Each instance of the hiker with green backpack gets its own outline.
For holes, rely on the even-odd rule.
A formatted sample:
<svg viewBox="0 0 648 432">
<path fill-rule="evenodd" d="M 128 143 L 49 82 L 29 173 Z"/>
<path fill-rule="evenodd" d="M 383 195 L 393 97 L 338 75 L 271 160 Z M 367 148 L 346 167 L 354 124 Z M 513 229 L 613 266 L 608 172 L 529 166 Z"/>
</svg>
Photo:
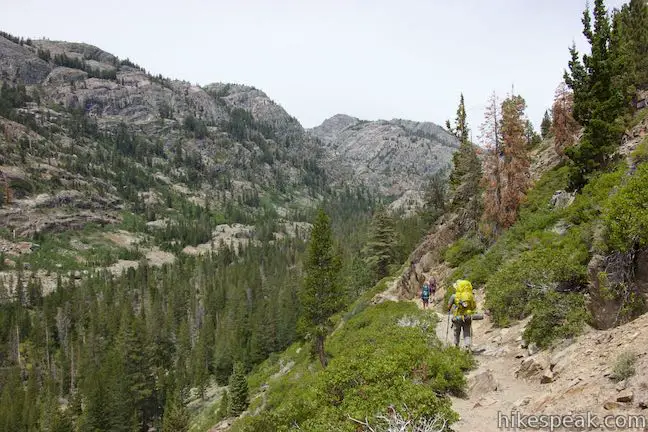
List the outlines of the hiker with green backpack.
<svg viewBox="0 0 648 432">
<path fill-rule="evenodd" d="M 455 293 L 451 295 L 447 306 L 448 314 L 452 313 L 452 324 L 454 331 L 454 342 L 455 346 L 459 347 L 461 333 L 463 329 L 464 344 L 464 348 L 471 349 L 472 326 L 473 314 L 475 314 L 477 306 L 474 298 L 472 284 L 467 280 L 458 280 L 452 285 L 455 289 Z"/>
</svg>

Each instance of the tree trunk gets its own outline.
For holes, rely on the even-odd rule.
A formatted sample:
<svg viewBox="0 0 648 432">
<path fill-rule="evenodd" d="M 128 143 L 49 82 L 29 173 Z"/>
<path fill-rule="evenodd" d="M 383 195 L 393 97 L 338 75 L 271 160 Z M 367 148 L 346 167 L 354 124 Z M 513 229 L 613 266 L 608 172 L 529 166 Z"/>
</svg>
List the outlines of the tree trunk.
<svg viewBox="0 0 648 432">
<path fill-rule="evenodd" d="M 316 342 L 316 348 L 320 362 L 321 363 L 323 368 L 326 368 L 328 363 L 328 359 L 326 357 L 325 349 L 324 345 L 325 339 L 325 335 L 321 334 L 317 335 Z"/>
<path fill-rule="evenodd" d="M 49 333 L 48 328 L 46 323 L 45 327 L 46 347 L 46 360 L 48 372 L 48 374 L 51 378 L 52 372 L 50 360 L 49 343 Z"/>
<path fill-rule="evenodd" d="M 75 388 L 75 368 L 74 359 L 75 355 L 73 347 L 73 343 L 70 343 L 71 364 L 70 369 L 70 391 L 71 395 L 74 392 Z"/>
</svg>

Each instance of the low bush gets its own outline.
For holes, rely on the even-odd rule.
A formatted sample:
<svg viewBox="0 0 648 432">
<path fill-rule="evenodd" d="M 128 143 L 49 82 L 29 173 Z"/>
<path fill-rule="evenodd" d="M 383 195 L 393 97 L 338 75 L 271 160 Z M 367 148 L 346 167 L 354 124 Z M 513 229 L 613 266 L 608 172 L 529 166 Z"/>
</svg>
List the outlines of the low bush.
<svg viewBox="0 0 648 432">
<path fill-rule="evenodd" d="M 583 326 L 589 317 L 582 294 L 571 293 L 559 293 L 551 291 L 544 296 L 533 301 L 531 307 L 534 315 L 524 330 L 524 340 L 535 343 L 542 348 L 547 348 L 555 340 L 577 336 L 582 332 Z"/>
<path fill-rule="evenodd" d="M 573 230 L 564 236 L 548 233 L 537 239 L 538 243 L 531 249 L 504 263 L 489 281 L 486 297 L 486 307 L 491 311 L 494 322 L 499 325 L 507 325 L 511 319 L 521 319 L 533 312 L 534 308 L 538 303 L 534 301 L 556 288 L 560 283 L 586 279 L 586 265 L 589 259 L 589 254 L 587 246 L 582 240 L 577 230 Z"/>
<path fill-rule="evenodd" d="M 474 256 L 484 251 L 484 245 L 477 237 L 465 237 L 460 239 L 453 244 L 444 252 L 443 256 L 446 262 L 452 267 L 456 267 L 465 262 Z"/>
<path fill-rule="evenodd" d="M 637 164 L 642 163 L 648 161 L 648 137 L 647 135 L 631 154 L 633 161 Z"/>
<path fill-rule="evenodd" d="M 618 356 L 615 363 L 613 367 L 612 373 L 610 376 L 611 379 L 616 382 L 622 381 L 635 375 L 636 371 L 635 366 L 637 359 L 637 354 L 633 352 L 629 351 L 625 351 Z"/>
<path fill-rule="evenodd" d="M 370 419 L 392 407 L 398 412 L 410 415 L 412 420 L 439 416 L 451 423 L 457 420 L 457 415 L 451 409 L 450 400 L 442 395 L 448 394 L 463 395 L 465 386 L 465 371 L 474 366 L 470 355 L 456 348 L 443 348 L 435 335 L 435 320 L 409 303 L 386 302 L 375 306 L 370 306 L 356 314 L 330 337 L 327 349 L 330 353 L 330 363 L 325 370 L 314 364 L 314 372 L 307 372 L 310 367 L 301 366 L 301 374 L 296 381 L 284 376 L 271 384 L 265 410 L 258 415 L 241 418 L 234 426 L 233 431 L 285 431 L 298 426 L 301 430 L 318 431 L 355 431 L 359 425 L 349 418 Z"/>
<path fill-rule="evenodd" d="M 635 246 L 643 247 L 648 245 L 648 209 L 646 205 L 646 192 L 648 188 L 648 162 L 638 165 L 636 172 L 620 188 L 617 193 L 610 198 L 605 207 L 604 221 L 609 234 L 608 243 L 612 248 L 624 252 Z"/>
</svg>

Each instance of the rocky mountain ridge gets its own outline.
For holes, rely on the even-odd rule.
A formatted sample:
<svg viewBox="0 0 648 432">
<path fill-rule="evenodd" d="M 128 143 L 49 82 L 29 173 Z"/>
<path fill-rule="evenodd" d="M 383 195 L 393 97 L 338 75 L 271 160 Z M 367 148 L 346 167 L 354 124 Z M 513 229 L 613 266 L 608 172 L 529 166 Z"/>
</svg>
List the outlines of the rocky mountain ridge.
<svg viewBox="0 0 648 432">
<path fill-rule="evenodd" d="M 121 123 L 148 135 L 158 137 L 168 150 L 178 138 L 172 131 L 182 125 L 197 129 L 197 141 L 183 140 L 182 146 L 200 152 L 206 164 L 225 152 L 235 156 L 229 160 L 250 163 L 255 154 L 263 154 L 266 162 L 278 145 L 292 157 L 303 160 L 306 153 L 330 174 L 331 184 L 364 184 L 380 193 L 398 198 L 406 191 L 419 190 L 425 176 L 447 165 L 458 144 L 453 136 L 435 124 L 399 120 L 366 122 L 347 116 L 335 116 L 316 128 L 306 132 L 297 120 L 259 89 L 239 84 L 214 83 L 203 86 L 153 75 L 127 59 L 123 60 L 92 45 L 48 40 L 34 40 L 21 44 L 0 36 L 0 73 L 3 82 L 26 85 L 39 103 L 28 109 L 33 115 L 50 118 L 58 108 L 81 110 L 96 121 L 101 130 L 111 130 Z M 254 137 L 243 131 L 252 125 L 269 143 L 259 146 L 245 144 Z M 282 167 L 294 179 L 295 174 L 290 168 Z M 217 162 L 214 169 L 222 170 Z"/>
<path fill-rule="evenodd" d="M 400 119 L 369 121 L 365 121 L 343 114 L 338 114 L 324 121 L 321 125 L 309 130 L 310 134 L 318 139 L 326 150 L 325 154 L 328 165 L 337 169 L 341 173 L 353 173 L 368 184 L 376 185 L 382 194 L 399 197 L 409 191 L 420 191 L 428 176 L 450 166 L 452 155 L 460 145 L 456 137 L 438 125 L 428 122 L 423 123 Z"/>
</svg>

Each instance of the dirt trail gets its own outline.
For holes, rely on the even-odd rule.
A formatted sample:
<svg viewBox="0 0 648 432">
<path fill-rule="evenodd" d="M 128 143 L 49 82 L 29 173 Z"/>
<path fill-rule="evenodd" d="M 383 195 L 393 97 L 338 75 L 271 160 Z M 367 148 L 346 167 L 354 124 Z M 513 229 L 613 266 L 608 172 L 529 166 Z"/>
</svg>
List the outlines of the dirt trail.
<svg viewBox="0 0 648 432">
<path fill-rule="evenodd" d="M 502 430 L 498 425 L 498 412 L 509 413 L 514 409 L 524 410 L 524 406 L 544 394 L 541 384 L 515 378 L 515 372 L 520 366 L 520 358 L 525 355 L 527 350 L 520 348 L 521 334 L 526 321 L 505 329 L 495 329 L 486 315 L 485 320 L 473 321 L 473 349 L 477 363 L 477 368 L 468 374 L 468 398 L 451 397 L 453 408 L 460 416 L 461 420 L 454 425 L 453 429 L 458 432 L 493 432 Z M 443 313 L 443 292 L 439 292 L 430 304 L 429 312 L 438 314 L 439 320 L 436 330 L 438 337 L 443 343 L 453 344 L 453 329 L 448 327 L 447 314 Z M 483 294 L 476 290 L 476 299 L 481 311 L 483 302 Z M 422 309 L 422 302 L 416 299 L 417 306 Z M 460 343 L 463 345 L 463 334 Z"/>
<path fill-rule="evenodd" d="M 626 419 L 634 417 L 644 421 L 641 427 L 629 427 L 619 429 L 598 427 L 590 429 L 599 431 L 616 430 L 648 431 L 648 375 L 642 372 L 648 369 L 648 313 L 629 323 L 609 330 L 596 330 L 586 326 L 584 334 L 572 340 L 565 341 L 548 351 L 522 347 L 522 333 L 530 318 L 507 328 L 495 328 L 488 318 L 473 322 L 473 348 L 478 367 L 468 374 L 468 393 L 466 398 L 451 398 L 454 409 L 462 418 L 452 428 L 457 432 L 493 432 L 507 429 L 500 418 L 517 411 L 523 414 L 555 414 L 593 415 L 600 421 L 606 417 Z M 631 373 L 625 381 L 617 382 L 610 379 L 620 357 L 634 352 L 636 374 Z M 443 292 L 439 292 L 430 306 L 429 313 L 436 313 L 440 319 L 436 331 L 440 340 L 445 343 L 448 320 L 442 305 Z M 474 290 L 479 310 L 483 310 L 483 291 Z M 379 297 L 393 301 L 393 293 L 388 290 Z M 449 330 L 446 343 L 453 343 L 452 329 Z M 415 299 L 417 306 L 422 309 L 421 300 Z M 555 431 L 571 430 L 556 427 Z"/>
</svg>

